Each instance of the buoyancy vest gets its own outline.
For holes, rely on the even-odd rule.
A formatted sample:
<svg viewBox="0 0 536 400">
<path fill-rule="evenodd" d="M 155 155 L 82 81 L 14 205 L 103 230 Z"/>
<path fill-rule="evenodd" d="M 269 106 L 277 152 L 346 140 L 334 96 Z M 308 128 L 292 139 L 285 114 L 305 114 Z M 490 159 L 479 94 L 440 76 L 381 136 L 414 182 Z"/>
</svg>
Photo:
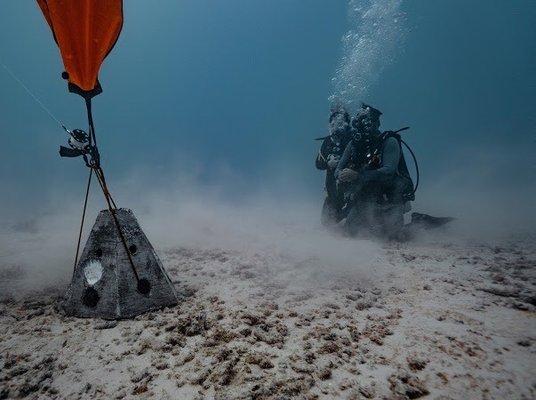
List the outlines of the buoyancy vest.
<svg viewBox="0 0 536 400">
<path fill-rule="evenodd" d="M 355 169 L 359 169 L 363 167 L 374 169 L 380 168 L 382 165 L 384 145 L 388 138 L 392 137 L 396 139 L 400 148 L 400 156 L 397 168 L 394 184 L 387 186 L 384 193 L 388 202 L 403 202 L 415 200 L 415 192 L 416 188 L 406 163 L 402 146 L 403 141 L 398 133 L 391 131 L 386 131 L 375 137 L 357 141 L 354 154 L 352 157 L 352 163 Z"/>
<path fill-rule="evenodd" d="M 328 197 L 333 198 L 337 198 L 337 193 L 336 180 L 334 174 L 334 170 L 327 168 L 327 161 L 330 155 L 341 157 L 349 141 L 349 137 L 345 137 L 339 140 L 335 140 L 329 136 L 324 139 L 321 148 L 316 160 L 316 164 L 317 168 L 326 170 L 325 187 Z"/>
</svg>

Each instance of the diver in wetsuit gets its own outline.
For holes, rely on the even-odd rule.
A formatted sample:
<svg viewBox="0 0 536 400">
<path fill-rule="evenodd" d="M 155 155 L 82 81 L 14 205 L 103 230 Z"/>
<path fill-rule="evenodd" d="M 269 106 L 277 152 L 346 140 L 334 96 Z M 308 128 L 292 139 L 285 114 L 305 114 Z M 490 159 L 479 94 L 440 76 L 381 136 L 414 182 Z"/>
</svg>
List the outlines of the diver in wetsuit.
<svg viewBox="0 0 536 400">
<path fill-rule="evenodd" d="M 334 173 L 340 159 L 350 139 L 350 123 L 351 121 L 349 113 L 341 106 L 337 106 L 332 109 L 329 121 L 329 136 L 318 139 L 323 141 L 315 163 L 317 169 L 326 171 L 325 186 L 326 195 L 322 209 L 321 218 L 321 223 L 325 226 L 331 226 L 339 222 L 342 218 L 341 211 L 344 204 L 344 199 L 341 193 L 338 192 Z"/>
<path fill-rule="evenodd" d="M 409 201 L 414 200 L 413 184 L 407 168 L 401 148 L 400 139 L 397 133 L 388 131 L 382 133 L 379 129 L 382 112 L 364 103 L 352 122 L 352 140 L 348 143 L 335 171 L 339 191 L 344 193 L 346 220 L 344 227 L 349 235 L 354 235 L 361 231 L 366 230 L 376 235 L 393 239 L 403 239 L 404 231 L 404 213 L 410 210 Z"/>
</svg>

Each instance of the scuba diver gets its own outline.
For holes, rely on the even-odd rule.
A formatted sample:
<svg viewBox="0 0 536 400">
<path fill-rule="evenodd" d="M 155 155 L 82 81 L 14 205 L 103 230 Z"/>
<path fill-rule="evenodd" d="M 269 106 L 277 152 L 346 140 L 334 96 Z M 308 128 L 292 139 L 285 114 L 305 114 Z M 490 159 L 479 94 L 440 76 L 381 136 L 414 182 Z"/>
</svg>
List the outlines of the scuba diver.
<svg viewBox="0 0 536 400">
<path fill-rule="evenodd" d="M 315 140 L 323 140 L 321 147 L 316 159 L 315 164 L 317 169 L 326 171 L 325 186 L 326 195 L 322 209 L 321 218 L 321 223 L 325 226 L 333 226 L 339 222 L 342 218 L 342 209 L 344 205 L 344 199 L 341 193 L 337 189 L 336 179 L 334 173 L 341 157 L 351 137 L 351 129 L 350 127 L 351 119 L 349 114 L 343 106 L 338 105 L 332 108 L 329 120 L 329 135 Z"/>
<path fill-rule="evenodd" d="M 402 152 L 400 134 L 392 131 L 380 132 L 380 117 L 383 113 L 377 109 L 363 103 L 352 123 L 352 137 L 347 145 L 334 173 L 337 183 L 337 190 L 341 195 L 345 204 L 342 213 L 347 218 L 343 226 L 348 234 L 354 235 L 365 230 L 377 236 L 398 240 L 405 240 L 408 232 L 404 228 L 404 213 L 409 212 L 411 207 L 409 202 L 414 200 L 415 189 Z"/>
</svg>

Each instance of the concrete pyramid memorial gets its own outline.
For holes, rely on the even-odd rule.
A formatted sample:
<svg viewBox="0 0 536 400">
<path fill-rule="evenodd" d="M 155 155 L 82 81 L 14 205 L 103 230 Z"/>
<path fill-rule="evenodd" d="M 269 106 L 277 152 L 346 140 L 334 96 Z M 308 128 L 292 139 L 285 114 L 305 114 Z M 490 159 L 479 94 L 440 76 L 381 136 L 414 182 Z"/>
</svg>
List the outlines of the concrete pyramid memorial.
<svg viewBox="0 0 536 400">
<path fill-rule="evenodd" d="M 112 216 L 109 210 L 103 210 L 99 214 L 89 236 L 79 261 L 75 268 L 71 282 L 64 299 L 62 307 L 67 315 L 79 317 L 91 317 L 107 319 L 121 319 L 130 318 L 148 311 L 176 305 L 178 301 L 174 287 L 149 241 L 141 229 L 131 210 L 122 208 L 115 211 L 133 262 L 131 263 Z"/>
</svg>

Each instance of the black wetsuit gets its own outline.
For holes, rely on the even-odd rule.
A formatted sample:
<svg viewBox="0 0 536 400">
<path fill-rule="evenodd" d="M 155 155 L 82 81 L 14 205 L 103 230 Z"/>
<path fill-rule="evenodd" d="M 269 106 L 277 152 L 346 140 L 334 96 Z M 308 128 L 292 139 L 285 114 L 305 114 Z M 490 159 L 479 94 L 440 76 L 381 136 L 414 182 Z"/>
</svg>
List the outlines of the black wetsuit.
<svg viewBox="0 0 536 400">
<path fill-rule="evenodd" d="M 334 174 L 336 179 L 344 168 L 349 168 L 359 172 L 357 179 L 340 185 L 347 204 L 347 226 L 350 233 L 354 233 L 365 225 L 370 229 L 379 233 L 390 235 L 396 234 L 403 225 L 404 206 L 407 201 L 407 195 L 412 189 L 412 183 L 405 162 L 399 141 L 396 136 L 390 135 L 382 136 L 378 134 L 365 139 L 353 140 L 349 142 L 339 162 Z"/>
<path fill-rule="evenodd" d="M 341 157 L 348 143 L 349 139 L 348 134 L 344 137 L 335 139 L 332 135 L 324 139 L 322 145 L 315 162 L 317 170 L 326 170 L 325 186 L 326 196 L 322 211 L 322 222 L 324 225 L 338 222 L 341 219 L 339 214 L 344 204 L 344 200 L 343 193 L 338 192 L 336 180 L 334 173 L 336 168 L 329 168 L 328 161 L 330 155 Z"/>
</svg>

